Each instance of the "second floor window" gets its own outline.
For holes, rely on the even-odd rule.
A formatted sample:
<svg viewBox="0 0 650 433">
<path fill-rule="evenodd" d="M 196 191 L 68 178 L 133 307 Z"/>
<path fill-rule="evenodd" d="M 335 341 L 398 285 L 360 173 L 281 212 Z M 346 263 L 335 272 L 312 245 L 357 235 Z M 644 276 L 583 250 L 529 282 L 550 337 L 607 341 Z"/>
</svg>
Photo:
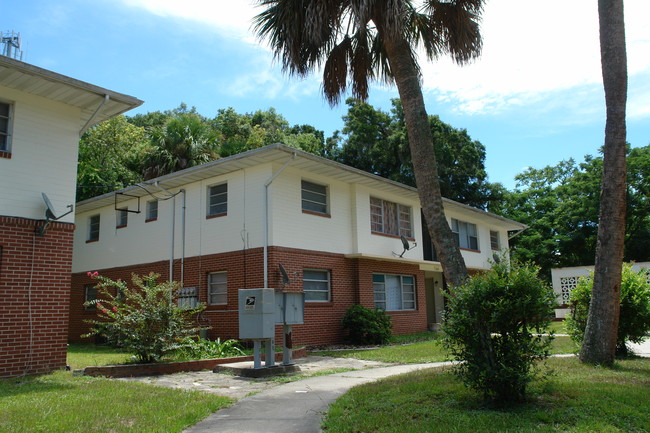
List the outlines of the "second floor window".
<svg viewBox="0 0 650 433">
<path fill-rule="evenodd" d="M 500 245 L 499 232 L 497 231 L 492 231 L 491 229 L 490 234 L 490 239 L 491 249 L 494 250 L 500 250 Z"/>
<path fill-rule="evenodd" d="M 12 105 L 4 102 L 0 102 L 0 152 L 7 152 L 7 153 L 11 151 L 11 123 Z"/>
<path fill-rule="evenodd" d="M 222 184 L 216 185 L 208 187 L 208 203 L 207 216 L 212 216 L 227 215 L 227 183 Z"/>
<path fill-rule="evenodd" d="M 317 184 L 308 181 L 302 180 L 301 185 L 302 209 L 304 211 L 326 214 L 328 213 L 327 198 L 327 186 Z"/>
<path fill-rule="evenodd" d="M 88 224 L 88 229 L 87 242 L 99 241 L 100 221 L 100 215 L 94 215 L 89 217 Z"/>
<path fill-rule="evenodd" d="M 479 251 L 477 228 L 475 224 L 462 221 L 456 219 L 452 219 L 451 229 L 458 245 L 462 248 Z"/>
<path fill-rule="evenodd" d="M 116 228 L 122 228 L 127 226 L 128 222 L 128 211 L 124 208 L 122 209 L 118 209 L 116 212 Z"/>
<path fill-rule="evenodd" d="M 404 236 L 412 239 L 411 209 L 410 207 L 380 199 L 371 197 L 370 202 L 371 232 L 398 236 Z"/>
<path fill-rule="evenodd" d="M 158 201 L 156 200 L 151 200 L 153 201 L 148 201 L 146 204 L 146 222 L 153 221 L 157 219 L 158 215 Z"/>
</svg>

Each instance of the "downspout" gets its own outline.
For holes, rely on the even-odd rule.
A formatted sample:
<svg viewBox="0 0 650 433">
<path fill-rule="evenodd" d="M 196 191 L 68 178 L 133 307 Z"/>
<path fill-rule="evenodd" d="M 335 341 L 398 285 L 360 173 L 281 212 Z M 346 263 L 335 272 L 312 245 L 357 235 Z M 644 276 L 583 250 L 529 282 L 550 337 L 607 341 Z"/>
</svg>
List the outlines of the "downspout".
<svg viewBox="0 0 650 433">
<path fill-rule="evenodd" d="M 182 236 L 181 240 L 182 244 L 181 259 L 181 287 L 184 287 L 184 262 L 185 258 L 186 238 L 186 193 L 185 189 L 180 189 L 183 195 L 182 208 L 181 220 L 182 232 Z"/>
<path fill-rule="evenodd" d="M 264 184 L 265 189 L 264 194 L 264 236 L 263 259 L 264 288 L 268 288 L 268 255 L 269 233 L 269 187 L 271 184 L 296 156 L 295 151 L 289 160 L 286 161 L 283 166 L 270 177 Z"/>
<path fill-rule="evenodd" d="M 89 127 L 100 112 L 103 107 L 110 99 L 109 95 L 105 94 L 103 100 L 93 114 L 81 129 L 79 135 L 82 136 Z"/>
<path fill-rule="evenodd" d="M 171 220 L 171 238 L 170 245 L 171 245 L 170 249 L 169 272 L 169 282 L 173 281 L 173 266 L 174 260 L 175 238 L 175 214 L 176 198 L 175 194 L 172 199 Z"/>
</svg>

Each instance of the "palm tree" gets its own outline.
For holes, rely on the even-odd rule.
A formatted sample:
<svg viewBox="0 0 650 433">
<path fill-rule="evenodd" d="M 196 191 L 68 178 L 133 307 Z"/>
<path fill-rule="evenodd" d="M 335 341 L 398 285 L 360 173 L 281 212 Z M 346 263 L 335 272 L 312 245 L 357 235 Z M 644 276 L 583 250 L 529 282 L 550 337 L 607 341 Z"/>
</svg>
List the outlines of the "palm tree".
<svg viewBox="0 0 650 433">
<path fill-rule="evenodd" d="M 600 205 L 594 278 L 589 314 L 580 356 L 582 362 L 596 364 L 612 365 L 615 357 L 620 309 L 620 293 L 626 217 L 626 111 L 627 89 L 627 67 L 623 0 L 598 0 L 600 36 L 601 64 L 606 106 L 606 120 Z"/>
<path fill-rule="evenodd" d="M 151 131 L 151 145 L 148 152 L 144 158 L 142 171 L 144 179 L 146 180 L 204 163 L 219 157 L 216 151 L 215 140 L 208 124 L 197 115 L 193 113 L 181 113 L 170 119 L 161 127 L 156 128 Z"/>
<path fill-rule="evenodd" d="M 323 89 L 325 97 L 331 105 L 337 104 L 351 82 L 353 96 L 365 101 L 368 96 L 369 82 L 374 80 L 396 84 L 403 106 L 409 139 L 415 177 L 421 204 L 427 225 L 442 265 L 447 282 L 453 287 L 462 284 L 467 277 L 466 267 L 444 214 L 432 137 L 421 89 L 419 69 L 415 49 L 422 48 L 430 60 L 448 53 L 460 65 L 479 55 L 481 48 L 481 38 L 478 24 L 484 0 L 425 0 L 419 9 L 409 0 L 258 0 L 259 5 L 267 8 L 255 17 L 255 31 L 260 39 L 267 39 L 285 71 L 293 75 L 304 76 L 323 66 Z"/>
</svg>

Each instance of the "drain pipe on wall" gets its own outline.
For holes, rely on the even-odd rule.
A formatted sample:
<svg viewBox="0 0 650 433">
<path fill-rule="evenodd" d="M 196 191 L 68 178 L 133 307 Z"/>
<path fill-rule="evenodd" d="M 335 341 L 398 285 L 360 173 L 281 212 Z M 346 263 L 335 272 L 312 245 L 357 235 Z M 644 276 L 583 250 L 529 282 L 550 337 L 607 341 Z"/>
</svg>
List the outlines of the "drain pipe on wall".
<svg viewBox="0 0 650 433">
<path fill-rule="evenodd" d="M 184 263 L 185 259 L 186 239 L 186 192 L 185 188 L 180 190 L 183 196 L 182 202 L 181 225 L 182 232 L 181 237 L 182 248 L 181 251 L 181 277 L 180 281 L 181 283 L 181 287 L 184 287 Z"/>
<path fill-rule="evenodd" d="M 272 175 L 264 184 L 265 189 L 264 194 L 264 236 L 263 259 L 264 288 L 268 288 L 268 256 L 269 234 L 269 186 L 289 164 L 296 157 L 296 153 L 294 152 L 289 160 L 286 161 L 281 168 Z"/>
</svg>

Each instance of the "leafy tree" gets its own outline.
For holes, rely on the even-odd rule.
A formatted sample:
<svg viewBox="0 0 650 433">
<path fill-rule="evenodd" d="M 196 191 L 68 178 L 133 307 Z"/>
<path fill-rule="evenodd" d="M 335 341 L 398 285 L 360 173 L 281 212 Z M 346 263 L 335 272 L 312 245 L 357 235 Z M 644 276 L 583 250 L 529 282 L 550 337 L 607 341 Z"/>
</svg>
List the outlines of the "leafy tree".
<svg viewBox="0 0 650 433">
<path fill-rule="evenodd" d="M 455 359 L 460 361 L 455 368 L 455 372 L 467 386 L 482 393 L 486 399 L 501 401 L 519 401 L 525 398 L 527 385 L 538 375 L 534 363 L 547 357 L 552 338 L 542 335 L 548 328 L 555 300 L 552 289 L 538 278 L 538 267 L 501 260 L 485 273 L 473 276 L 462 286 L 455 289 L 453 296 L 448 296 L 448 308 L 443 325 L 443 342 Z"/>
<path fill-rule="evenodd" d="M 620 318 L 617 337 L 617 354 L 626 355 L 628 351 L 626 342 L 640 343 L 646 338 L 650 328 L 650 287 L 648 271 L 644 270 L 635 273 L 630 264 L 623 264 L 620 303 Z M 567 319 L 567 328 L 573 339 L 579 343 L 583 342 L 593 287 L 593 272 L 590 278 L 582 278 L 571 294 L 571 314 Z"/>
<path fill-rule="evenodd" d="M 363 100 L 367 100 L 370 80 L 376 79 L 396 84 L 403 105 L 416 181 L 425 219 L 442 264 L 447 282 L 452 286 L 459 286 L 467 277 L 467 270 L 444 214 L 433 141 L 424 104 L 415 49 L 422 47 L 430 60 L 447 53 L 458 63 L 462 64 L 477 56 L 482 48 L 478 24 L 484 0 L 444 1 L 428 1 L 418 10 L 409 0 L 379 1 L 352 0 L 346 1 L 313 0 L 306 3 L 292 0 L 257 0 L 265 9 L 255 19 L 255 28 L 258 36 L 269 41 L 272 49 L 290 74 L 304 76 L 323 65 L 323 88 L 326 99 L 332 104 L 337 104 L 351 82 L 353 96 Z"/>
<path fill-rule="evenodd" d="M 80 140 L 79 148 L 77 182 L 77 195 L 76 200 L 80 201 L 125 187 L 138 182 L 142 179 L 137 169 L 139 154 L 146 142 L 146 134 L 144 128 L 128 123 L 124 116 L 116 116 L 93 127 L 84 133 Z"/>
<path fill-rule="evenodd" d="M 343 117 L 345 125 L 342 131 L 347 137 L 335 158 L 340 162 L 408 185 L 416 186 L 402 104 L 399 99 L 391 100 L 393 107 L 390 114 L 376 109 L 367 103 L 350 97 L 346 102 L 349 107 L 347 115 Z M 485 148 L 480 142 L 472 140 L 465 129 L 457 129 L 441 121 L 438 116 L 429 116 L 429 125 L 436 144 L 435 149 L 442 196 L 485 210 L 491 202 L 503 199 L 503 188 L 488 182 L 484 165 L 485 157 Z"/>
<path fill-rule="evenodd" d="M 506 192 L 500 207 L 490 209 L 502 215 L 526 224 L 530 227 L 511 241 L 512 255 L 520 260 L 532 260 L 541 266 L 543 278 L 550 279 L 550 269 L 556 267 L 589 265 L 594 263 L 598 228 L 598 216 L 600 200 L 600 188 L 603 165 L 603 156 L 594 157 L 587 155 L 582 163 L 577 163 L 572 159 L 539 169 L 531 168 L 516 176 L 517 186 L 515 190 Z M 624 261 L 650 261 L 650 251 L 647 247 L 650 235 L 650 150 L 649 146 L 628 149 L 627 163 L 628 169 L 625 252 Z"/>
<path fill-rule="evenodd" d="M 143 160 L 142 172 L 145 179 L 150 179 L 210 161 L 218 158 L 215 139 L 209 126 L 199 115 L 191 113 L 177 115 L 169 119 L 163 127 L 155 127 L 150 134 L 150 146 Z"/>
</svg>

